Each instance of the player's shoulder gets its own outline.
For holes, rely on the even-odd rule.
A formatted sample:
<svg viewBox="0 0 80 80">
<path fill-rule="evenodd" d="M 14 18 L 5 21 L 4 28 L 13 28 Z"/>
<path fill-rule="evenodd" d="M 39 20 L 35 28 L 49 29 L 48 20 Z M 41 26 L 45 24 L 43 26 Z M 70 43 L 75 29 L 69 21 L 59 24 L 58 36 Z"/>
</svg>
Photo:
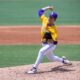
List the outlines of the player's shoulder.
<svg viewBox="0 0 80 80">
<path fill-rule="evenodd" d="M 48 18 L 44 15 L 40 16 L 40 18 L 46 19 Z"/>
<path fill-rule="evenodd" d="M 44 22 L 48 22 L 48 18 L 44 15 L 43 15 L 41 16 L 40 17 L 41 21 Z"/>
</svg>

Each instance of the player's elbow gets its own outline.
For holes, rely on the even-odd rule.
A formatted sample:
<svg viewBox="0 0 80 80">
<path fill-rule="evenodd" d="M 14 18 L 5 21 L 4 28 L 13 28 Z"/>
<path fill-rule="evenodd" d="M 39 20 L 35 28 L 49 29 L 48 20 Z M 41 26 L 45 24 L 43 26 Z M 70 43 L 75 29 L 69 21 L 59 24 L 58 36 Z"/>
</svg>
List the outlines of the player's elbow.
<svg viewBox="0 0 80 80">
<path fill-rule="evenodd" d="M 45 10 L 40 9 L 38 12 L 38 16 L 41 17 L 43 15 L 44 11 Z"/>
</svg>

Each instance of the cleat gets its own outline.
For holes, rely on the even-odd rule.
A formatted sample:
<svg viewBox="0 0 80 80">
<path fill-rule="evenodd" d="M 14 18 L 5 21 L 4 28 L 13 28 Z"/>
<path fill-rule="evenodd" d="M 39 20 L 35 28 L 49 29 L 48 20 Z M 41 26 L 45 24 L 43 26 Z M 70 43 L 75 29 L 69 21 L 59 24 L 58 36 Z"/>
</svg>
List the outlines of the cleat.
<svg viewBox="0 0 80 80">
<path fill-rule="evenodd" d="M 31 74 L 35 74 L 37 71 L 38 70 L 34 67 L 29 71 L 26 73 Z"/>
<path fill-rule="evenodd" d="M 72 64 L 68 59 L 67 60 L 65 56 L 62 56 L 63 60 L 63 64 L 72 65 Z"/>
</svg>

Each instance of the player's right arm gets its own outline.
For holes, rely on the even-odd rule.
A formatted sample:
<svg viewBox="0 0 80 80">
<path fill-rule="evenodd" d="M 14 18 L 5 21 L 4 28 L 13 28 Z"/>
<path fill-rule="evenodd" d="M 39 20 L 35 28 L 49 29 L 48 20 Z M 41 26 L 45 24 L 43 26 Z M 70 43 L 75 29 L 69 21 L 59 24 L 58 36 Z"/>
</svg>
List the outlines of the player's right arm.
<svg viewBox="0 0 80 80">
<path fill-rule="evenodd" d="M 44 16 L 45 11 L 49 10 L 53 10 L 53 7 L 51 6 L 46 6 L 48 7 L 44 7 L 39 10 L 38 14 L 42 22 L 46 19 L 45 14 Z"/>
</svg>

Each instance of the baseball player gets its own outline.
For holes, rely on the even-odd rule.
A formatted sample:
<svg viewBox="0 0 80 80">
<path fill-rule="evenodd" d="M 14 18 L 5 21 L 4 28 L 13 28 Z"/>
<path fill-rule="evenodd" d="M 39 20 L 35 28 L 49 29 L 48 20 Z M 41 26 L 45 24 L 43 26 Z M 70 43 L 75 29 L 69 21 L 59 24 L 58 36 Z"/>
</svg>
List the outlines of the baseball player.
<svg viewBox="0 0 80 80">
<path fill-rule="evenodd" d="M 37 72 L 38 67 L 42 60 L 45 55 L 47 56 L 49 60 L 53 62 L 54 61 L 62 62 L 64 64 L 69 64 L 70 66 L 71 62 L 70 61 L 63 57 L 61 58 L 55 55 L 54 52 L 54 51 L 56 47 L 58 42 L 57 37 L 58 39 L 58 31 L 57 33 L 55 22 L 58 17 L 58 14 L 56 12 L 52 11 L 53 9 L 55 9 L 51 6 L 46 6 L 48 7 L 41 8 L 38 13 L 40 19 L 42 23 L 41 32 L 41 37 L 42 47 L 39 51 L 38 56 L 35 63 L 30 71 L 28 71 L 29 74 L 33 74 Z M 48 10 L 51 10 L 51 12 L 52 10 L 51 14 L 49 14 L 49 18 L 46 17 L 44 13 Z"/>
</svg>

